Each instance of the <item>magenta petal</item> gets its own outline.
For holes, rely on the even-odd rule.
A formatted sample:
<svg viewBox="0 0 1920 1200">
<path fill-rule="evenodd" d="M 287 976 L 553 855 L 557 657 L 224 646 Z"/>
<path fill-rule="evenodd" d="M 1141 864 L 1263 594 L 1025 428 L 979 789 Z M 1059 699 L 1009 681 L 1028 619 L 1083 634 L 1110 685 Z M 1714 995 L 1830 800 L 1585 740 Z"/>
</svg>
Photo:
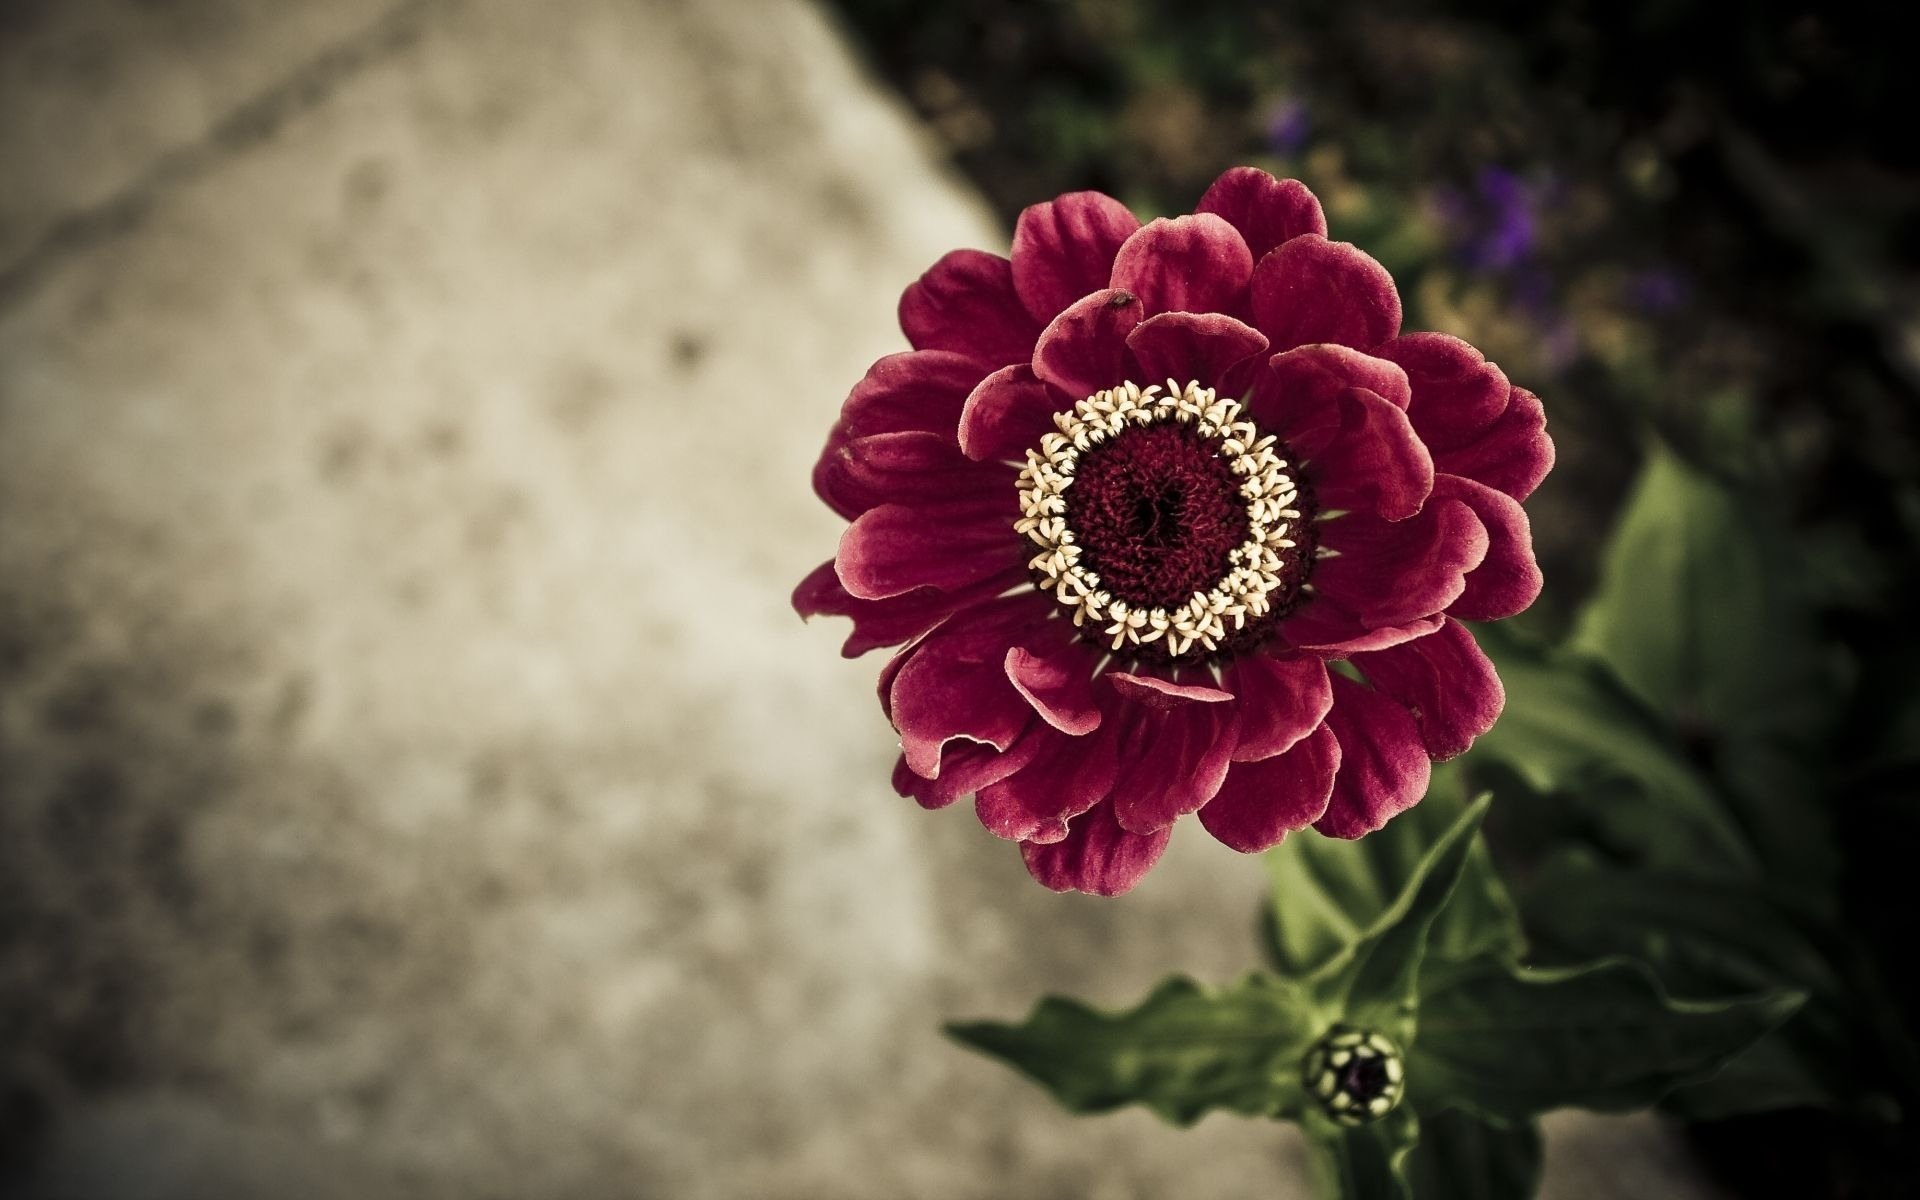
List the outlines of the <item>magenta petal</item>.
<svg viewBox="0 0 1920 1200">
<path fill-rule="evenodd" d="M 1037 446 L 1042 436 L 1055 430 L 1053 414 L 1061 407 L 1049 389 L 1035 377 L 1030 366 L 1024 363 L 1004 368 L 989 375 L 969 394 L 959 418 L 958 442 L 967 456 L 978 461 L 1021 459 L 1028 448 Z"/>
<path fill-rule="evenodd" d="M 1282 841 L 1287 834 L 1311 825 L 1326 813 L 1341 757 L 1339 741 L 1323 726 L 1317 726 L 1286 752 L 1254 762 L 1239 762 L 1232 767 L 1218 793 L 1199 812 L 1200 822 L 1218 841 L 1243 853 L 1263 852 Z"/>
<path fill-rule="evenodd" d="M 1018 217 L 1012 244 L 1012 277 L 1015 288 L 1029 314 L 1044 324 L 1074 302 L 1089 293 L 1106 288 L 1119 247 L 1141 226 L 1139 220 L 1119 201 L 1095 190 L 1064 194 L 1052 201 L 1029 206 Z"/>
<path fill-rule="evenodd" d="M 1324 835 L 1353 840 L 1381 828 L 1394 816 L 1418 803 L 1425 795 L 1431 776 L 1431 763 L 1411 714 L 1392 699 L 1341 676 L 1334 676 L 1335 702 L 1326 723 L 1340 743 L 1341 756 L 1328 810 L 1313 826 Z"/>
<path fill-rule="evenodd" d="M 1321 723 L 1333 699 L 1326 666 L 1319 658 L 1297 655 L 1281 658 L 1253 654 L 1235 661 L 1225 669 L 1232 685 L 1240 714 L 1239 736 L 1232 758 L 1237 762 L 1255 761 L 1284 753 Z"/>
<path fill-rule="evenodd" d="M 1543 578 L 1533 553 L 1528 516 L 1517 500 L 1486 485 L 1442 473 L 1435 479 L 1434 496 L 1459 500 L 1473 509 L 1489 535 L 1489 547 L 1485 559 L 1467 575 L 1464 591 L 1446 610 L 1462 620 L 1493 620 L 1512 616 L 1528 608 L 1542 591 Z"/>
<path fill-rule="evenodd" d="M 1423 332 L 1403 335 L 1373 351 L 1379 357 L 1401 365 L 1410 380 L 1412 396 L 1409 415 L 1422 440 L 1434 451 L 1472 441 L 1507 409 L 1511 387 L 1503 372 L 1468 343 L 1449 335 Z"/>
<path fill-rule="evenodd" d="M 1209 188 L 1196 207 L 1196 212 L 1217 214 L 1239 231 L 1256 261 L 1281 244 L 1300 235 L 1326 236 L 1327 226 L 1322 208 L 1314 194 L 1298 180 L 1281 180 L 1256 168 L 1241 166 L 1226 170 Z"/>
<path fill-rule="evenodd" d="M 1261 364 L 1258 356 L 1268 347 L 1264 335 L 1234 318 L 1218 313 L 1169 312 L 1148 319 L 1135 327 L 1126 342 L 1141 370 L 1140 384 L 1196 381 L 1230 396 L 1244 395 Z"/>
<path fill-rule="evenodd" d="M 1023 633 L 1022 625 L 1044 618 L 1046 611 L 1013 602 L 1003 602 L 958 613 L 900 655 L 885 698 L 886 712 L 900 736 L 904 753 L 911 771 L 928 780 L 941 777 L 942 751 L 947 743 L 962 739 L 1004 751 L 1035 719 L 1032 707 L 1004 673 L 1005 647 Z"/>
<path fill-rule="evenodd" d="M 914 773 L 903 755 L 894 772 L 895 792 L 911 797 L 924 808 L 937 809 L 947 807 L 962 797 L 991 786 L 1026 767 L 1036 756 L 1042 745 L 1030 729 L 1003 752 L 990 745 L 963 740 L 950 741 L 940 748 L 938 776 L 929 780 Z"/>
<path fill-rule="evenodd" d="M 956 495 L 978 494 L 1012 479 L 1005 466 L 974 463 L 957 451 L 949 435 L 912 430 L 835 441 L 817 462 L 813 477 L 814 490 L 837 512 L 851 519 L 872 508 L 884 503 L 935 504 Z"/>
<path fill-rule="evenodd" d="M 1011 683 L 1027 699 L 1039 716 L 1059 731 L 1075 736 L 1089 734 L 1101 724 L 1102 716 L 1093 691 L 1094 658 L 1085 643 L 1070 638 L 1066 640 L 1048 639 L 1031 647 L 1013 647 L 1006 652 L 1005 671 Z M 1063 628 L 1066 622 L 1054 621 L 1050 625 Z"/>
<path fill-rule="evenodd" d="M 1318 453 L 1339 432 L 1342 416 L 1339 398 L 1353 388 L 1364 389 L 1401 408 L 1406 408 L 1411 396 L 1405 372 L 1395 364 L 1346 347 L 1322 344 L 1298 347 L 1270 357 L 1249 401 L 1249 411 L 1261 428 L 1280 437 L 1296 455 L 1306 459 Z"/>
<path fill-rule="evenodd" d="M 995 497 L 966 504 L 919 506 L 889 503 L 864 511 L 843 533 L 836 556 L 837 575 L 850 594 L 862 599 L 882 599 L 926 586 L 952 591 L 1005 570 L 1019 553 L 1010 535 L 1013 516 L 1011 503 Z"/>
<path fill-rule="evenodd" d="M 945 350 L 961 354 L 990 369 L 1026 360 L 1030 355 L 1040 324 L 1028 313 L 1015 292 L 1011 265 L 1006 258 L 976 250 L 954 250 L 943 257 L 903 293 L 898 310 L 900 326 L 915 349 Z"/>
<path fill-rule="evenodd" d="M 1237 714 L 1231 704 L 1192 703 L 1162 712 L 1141 711 L 1123 748 L 1120 774 L 1110 796 L 1119 823 L 1133 832 L 1150 833 L 1172 824 L 1179 816 L 1195 811 L 1215 794 L 1227 771 L 1237 736 Z"/>
<path fill-rule="evenodd" d="M 1545 412 L 1538 398 L 1530 391 L 1514 387 L 1508 405 L 1499 418 L 1469 443 L 1433 453 L 1436 469 L 1479 482 L 1524 501 L 1554 465 L 1554 445 L 1545 430 Z"/>
<path fill-rule="evenodd" d="M 1111 286 L 1138 295 L 1147 313 L 1231 311 L 1241 306 L 1253 273 L 1254 259 L 1238 232 L 1222 218 L 1207 213 L 1152 220 L 1127 239 L 1114 259 Z"/>
<path fill-rule="evenodd" d="M 1126 381 L 1130 362 L 1125 339 L 1145 316 L 1140 299 L 1122 290 L 1105 290 L 1089 295 L 1066 309 L 1042 332 L 1033 353 L 1032 367 L 1036 376 L 1056 388 L 1069 404 Z"/>
<path fill-rule="evenodd" d="M 1232 693 L 1198 683 L 1169 681 L 1150 675 L 1109 670 L 1104 677 L 1119 695 L 1149 708 L 1162 711 L 1192 703 L 1218 703 L 1234 699 Z"/>
<path fill-rule="evenodd" d="M 1368 390 L 1349 389 L 1338 396 L 1339 425 L 1319 451 L 1306 460 L 1307 475 L 1313 484 L 1316 502 L 1325 508 L 1357 510 L 1393 521 L 1404 520 L 1420 510 L 1433 489 L 1434 465 L 1403 410 Z"/>
<path fill-rule="evenodd" d="M 1504 706 L 1504 690 L 1493 666 L 1466 628 L 1450 619 L 1434 634 L 1382 651 L 1357 655 L 1352 660 L 1378 692 L 1394 699 L 1410 711 L 1419 730 L 1425 752 L 1436 761 L 1451 758 L 1467 750 L 1475 739 L 1493 726 Z"/>
<path fill-rule="evenodd" d="M 1321 546 L 1339 553 L 1316 561 L 1311 584 L 1315 596 L 1302 611 L 1327 598 L 1371 628 L 1401 625 L 1442 611 L 1464 592 L 1466 575 L 1485 558 L 1490 538 L 1470 506 L 1452 499 L 1435 499 L 1414 516 L 1398 522 L 1385 521 L 1358 511 L 1319 524 Z"/>
<path fill-rule="evenodd" d="M 851 659 L 874 649 L 903 643 L 927 631 L 959 609 L 982 603 L 1028 580 L 1024 567 L 1015 563 L 1003 572 L 952 592 L 923 588 L 881 600 L 864 600 L 847 593 L 831 560 L 812 571 L 793 592 L 792 603 L 803 618 L 824 615 L 851 617 L 854 627 L 842 648 L 842 655 Z"/>
<path fill-rule="evenodd" d="M 1145 835 L 1131 833 L 1118 824 L 1111 804 L 1100 804 L 1072 821 L 1065 839 L 1049 844 L 1023 841 L 1021 849 L 1029 874 L 1042 885 L 1056 892 L 1077 891 L 1111 897 L 1128 892 L 1156 863 L 1171 836 L 1170 828 Z"/>
<path fill-rule="evenodd" d="M 1334 343 L 1364 350 L 1376 346 L 1396 336 L 1401 318 L 1401 305 L 1394 283 L 1384 267 L 1349 243 L 1335 243 L 1315 235 L 1304 235 L 1288 241 L 1262 258 L 1255 270 L 1251 290 L 1255 322 L 1277 351 L 1313 343 Z"/>
<path fill-rule="evenodd" d="M 1042 747 L 1032 761 L 1013 775 L 980 789 L 976 799 L 976 814 L 986 829 L 1004 839 L 1050 844 L 1068 837 L 1069 821 L 1105 799 L 1117 773 L 1117 739 L 1110 736 L 1071 737 L 1046 730 L 1032 736 Z"/>
<path fill-rule="evenodd" d="M 864 437 L 882 433 L 918 430 L 951 435 L 968 396 L 983 374 L 982 368 L 969 357 L 945 351 L 921 350 L 888 355 L 875 362 L 849 395 L 842 408 L 839 424 L 846 437 Z"/>
</svg>

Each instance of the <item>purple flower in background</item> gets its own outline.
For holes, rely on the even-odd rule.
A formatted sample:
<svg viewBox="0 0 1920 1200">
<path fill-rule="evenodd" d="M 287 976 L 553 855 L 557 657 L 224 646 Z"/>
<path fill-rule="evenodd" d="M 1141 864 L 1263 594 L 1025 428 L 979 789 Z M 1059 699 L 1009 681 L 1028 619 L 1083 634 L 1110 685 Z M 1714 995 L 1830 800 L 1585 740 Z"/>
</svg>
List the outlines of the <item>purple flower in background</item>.
<svg viewBox="0 0 1920 1200">
<path fill-rule="evenodd" d="M 1656 266 L 1636 272 L 1629 278 L 1626 291 L 1630 303 L 1648 314 L 1663 314 L 1684 306 L 1691 297 L 1692 288 L 1685 274 L 1671 266 Z"/>
<path fill-rule="evenodd" d="M 1306 104 L 1297 98 L 1289 97 L 1278 102 L 1270 109 L 1265 127 L 1267 145 L 1272 152 L 1282 157 L 1295 157 L 1305 148 L 1312 134 L 1312 119 Z"/>
<path fill-rule="evenodd" d="M 1506 167 L 1487 166 L 1479 170 L 1472 193 L 1458 188 L 1441 189 L 1437 197 L 1442 218 L 1452 231 L 1456 251 L 1472 269 L 1505 274 L 1526 263 L 1535 252 L 1538 236 L 1538 211 L 1548 189 L 1528 183 Z"/>
</svg>

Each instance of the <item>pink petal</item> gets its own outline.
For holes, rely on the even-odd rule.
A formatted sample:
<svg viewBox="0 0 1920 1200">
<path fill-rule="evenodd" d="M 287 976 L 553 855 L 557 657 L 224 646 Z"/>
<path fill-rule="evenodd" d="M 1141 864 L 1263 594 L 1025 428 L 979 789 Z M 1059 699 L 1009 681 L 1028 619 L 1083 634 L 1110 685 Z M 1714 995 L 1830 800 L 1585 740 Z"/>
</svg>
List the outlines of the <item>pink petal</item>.
<svg viewBox="0 0 1920 1200">
<path fill-rule="evenodd" d="M 958 442 L 968 457 L 982 461 L 1011 459 L 1022 460 L 1026 449 L 1037 446 L 1043 434 L 1056 431 L 1052 416 L 1062 406 L 1051 391 L 1036 378 L 1029 364 L 1010 365 L 985 377 L 967 398 L 958 421 Z"/>
<path fill-rule="evenodd" d="M 914 348 L 944 350 L 961 354 L 989 369 L 1024 361 L 1031 355 L 1040 324 L 1026 311 L 1014 289 L 1011 265 L 1005 258 L 975 250 L 956 250 L 945 255 L 903 294 L 899 306 L 899 323 Z"/>
<path fill-rule="evenodd" d="M 1470 506 L 1450 499 L 1430 501 L 1418 515 L 1393 523 L 1357 511 L 1319 524 L 1321 546 L 1339 553 L 1316 561 L 1310 584 L 1315 597 L 1302 606 L 1302 612 L 1326 599 L 1355 616 L 1369 629 L 1401 625 L 1442 611 L 1465 591 L 1465 575 L 1485 558 L 1490 538 Z"/>
<path fill-rule="evenodd" d="M 943 747 L 957 739 L 986 744 L 1004 752 L 1035 719 L 1032 707 L 1008 679 L 1003 664 L 1008 644 L 1020 638 L 1024 627 L 1047 617 L 1044 608 L 1012 600 L 967 609 L 949 619 L 900 655 L 884 700 L 889 718 L 900 735 L 907 764 L 914 773 L 928 780 L 941 778 Z"/>
<path fill-rule="evenodd" d="M 1152 709 L 1164 711 L 1191 703 L 1218 703 L 1234 699 L 1232 693 L 1194 682 L 1175 682 L 1144 674 L 1110 671 L 1103 676 L 1117 693 L 1125 698 Z"/>
<path fill-rule="evenodd" d="M 1333 343 L 1369 350 L 1397 335 L 1402 307 L 1391 276 L 1379 263 L 1350 244 L 1331 242 L 1317 235 L 1303 235 L 1286 242 L 1260 259 L 1252 280 L 1252 303 L 1255 322 L 1279 351 L 1310 343 Z"/>
<path fill-rule="evenodd" d="M 1153 220 L 1129 237 L 1114 259 L 1111 286 L 1138 295 L 1147 313 L 1231 311 L 1241 306 L 1253 273 L 1254 259 L 1238 232 L 1222 218 L 1207 213 Z"/>
<path fill-rule="evenodd" d="M 1126 341 L 1141 370 L 1141 385 L 1171 380 L 1181 384 L 1194 380 L 1230 396 L 1244 396 L 1261 365 L 1260 355 L 1268 345 L 1265 337 L 1249 326 L 1224 314 L 1169 312 L 1148 319 L 1136 327 Z"/>
<path fill-rule="evenodd" d="M 1101 724 L 1102 716 L 1094 694 L 1093 677 L 1097 659 L 1089 646 L 1072 635 L 1069 623 L 1054 619 L 1026 646 L 1016 646 L 1006 651 L 1005 670 L 1011 684 L 1029 701 L 1035 712 L 1051 726 L 1069 735 L 1087 735 Z M 1052 634 L 1054 630 L 1067 630 L 1064 637 Z"/>
<path fill-rule="evenodd" d="M 1469 344 L 1450 335 L 1423 332 L 1403 335 L 1374 350 L 1377 356 L 1402 366 L 1411 384 L 1412 402 L 1407 408 L 1416 430 L 1432 450 L 1459 445 L 1475 437 L 1507 409 L 1511 387 L 1503 372 Z"/>
<path fill-rule="evenodd" d="M 1554 445 L 1545 431 L 1545 412 L 1538 398 L 1529 391 L 1514 387 L 1506 411 L 1471 442 L 1434 453 L 1436 469 L 1479 482 L 1524 501 L 1550 470 L 1555 460 Z"/>
<path fill-rule="evenodd" d="M 1377 692 L 1392 698 L 1408 709 L 1417 725 L 1426 754 L 1437 761 L 1453 757 L 1467 750 L 1475 739 L 1493 726 L 1504 706 L 1504 690 L 1493 666 L 1466 628 L 1450 619 L 1436 633 L 1386 650 L 1357 655 L 1352 659 Z"/>
<path fill-rule="evenodd" d="M 1240 715 L 1239 736 L 1232 758 L 1237 762 L 1250 762 L 1283 754 L 1319 726 L 1332 702 L 1332 693 L 1326 666 L 1316 657 L 1297 655 L 1281 658 L 1255 654 L 1235 661 L 1225 671 L 1236 697 Z"/>
<path fill-rule="evenodd" d="M 881 600 L 867 600 L 853 597 L 841 584 L 831 559 L 810 573 L 794 591 L 791 603 L 803 618 L 824 615 L 851 617 L 854 626 L 841 651 L 850 659 L 877 648 L 903 643 L 927 631 L 959 609 L 982 603 L 1026 581 L 1025 567 L 1015 564 L 1006 571 L 951 592 L 926 587 Z"/>
<path fill-rule="evenodd" d="M 1169 826 L 1181 815 L 1195 811 L 1213 797 L 1227 771 L 1232 750 L 1237 741 L 1237 714 L 1231 704 L 1195 703 L 1161 712 L 1137 709 L 1136 722 L 1123 746 L 1120 774 L 1111 793 L 1112 808 L 1121 826 L 1138 833 L 1150 833 Z"/>
<path fill-rule="evenodd" d="M 1011 484 L 1012 477 L 1003 466 L 974 463 L 959 453 L 948 435 L 911 430 L 831 442 L 812 473 L 815 491 L 838 513 L 850 519 L 884 503 L 937 504 L 953 496 L 983 493 L 997 484 Z"/>
<path fill-rule="evenodd" d="M 861 599 L 883 599 L 927 586 L 952 591 L 1002 572 L 1019 559 L 1020 549 L 1011 527 L 1017 512 L 1011 487 L 1006 496 L 935 506 L 884 504 L 864 512 L 843 532 L 835 560 L 840 580 L 850 594 Z"/>
<path fill-rule="evenodd" d="M 1196 207 L 1196 212 L 1220 215 L 1241 234 L 1256 262 L 1280 244 L 1300 235 L 1326 236 L 1327 226 L 1321 206 L 1310 190 L 1297 180 L 1280 180 L 1256 168 L 1241 166 L 1228 169 L 1209 188 Z"/>
<path fill-rule="evenodd" d="M 1032 365 L 1035 375 L 1058 390 L 1069 404 L 1126 381 L 1130 362 L 1125 339 L 1145 316 L 1140 299 L 1122 290 L 1106 290 L 1088 295 L 1065 310 L 1042 332 L 1033 353 Z"/>
<path fill-rule="evenodd" d="M 1467 575 L 1464 592 L 1447 608 L 1448 613 L 1463 620 L 1494 620 L 1512 616 L 1528 608 L 1542 591 L 1543 578 L 1533 553 L 1528 516 L 1517 500 L 1486 485 L 1444 473 L 1436 476 L 1434 496 L 1459 500 L 1473 509 L 1489 535 L 1489 549 L 1483 562 Z"/>
<path fill-rule="evenodd" d="M 980 789 L 976 799 L 976 815 L 989 831 L 1002 838 L 1046 844 L 1056 843 L 1068 837 L 1069 821 L 1105 799 L 1117 773 L 1117 739 L 1111 736 L 1072 737 L 1049 730 L 1032 735 L 1041 748 L 1031 762 L 1012 775 Z"/>
<path fill-rule="evenodd" d="M 1131 833 L 1117 824 L 1111 804 L 1100 804 L 1072 821 L 1066 838 L 1050 845 L 1027 841 L 1020 846 L 1027 869 L 1036 881 L 1056 892 L 1077 891 L 1111 897 L 1126 893 L 1153 867 L 1170 839 L 1170 828 L 1145 835 Z"/>
<path fill-rule="evenodd" d="M 1413 430 L 1405 411 L 1370 391 L 1354 388 L 1341 392 L 1336 401 L 1340 424 L 1317 453 L 1309 457 L 1297 447 L 1293 449 L 1305 459 L 1306 473 L 1313 486 L 1316 502 L 1325 509 L 1351 509 L 1397 522 L 1419 512 L 1433 488 L 1434 468 L 1430 455 Z"/>
<path fill-rule="evenodd" d="M 911 797 L 924 808 L 937 809 L 947 807 L 962 797 L 991 786 L 1022 769 L 1032 761 L 1041 748 L 1041 743 L 1030 730 L 1005 751 L 996 750 L 993 746 L 964 740 L 951 741 L 941 747 L 937 778 L 927 779 L 914 773 L 903 755 L 895 769 L 893 783 L 898 794 Z"/>
<path fill-rule="evenodd" d="M 1403 409 L 1411 398 L 1405 371 L 1393 363 L 1341 346 L 1320 344 L 1303 346 L 1272 356 L 1258 380 L 1248 408 L 1262 430 L 1279 436 L 1298 457 L 1309 458 L 1323 449 L 1339 431 L 1341 420 L 1340 396 L 1355 388 L 1368 391 Z"/>
<path fill-rule="evenodd" d="M 1300 651 L 1327 660 L 1345 659 L 1358 652 L 1382 649 L 1425 636 L 1438 629 L 1445 619 L 1443 615 L 1436 614 L 1399 625 L 1368 628 L 1353 614 L 1322 595 L 1285 620 L 1282 632 L 1288 643 Z"/>
<path fill-rule="evenodd" d="M 1053 201 L 1029 206 L 1018 218 L 1012 244 L 1012 275 L 1014 286 L 1029 314 L 1042 323 L 1049 321 L 1075 301 L 1092 292 L 1106 288 L 1118 248 L 1141 226 L 1137 218 L 1119 201 L 1093 190 L 1062 195 Z"/>
<path fill-rule="evenodd" d="M 911 430 L 952 434 L 969 393 L 980 380 L 983 369 L 968 356 L 937 350 L 920 350 L 889 355 L 875 362 L 845 400 L 839 422 L 848 438 Z"/>
<path fill-rule="evenodd" d="M 1335 702 L 1325 724 L 1339 740 L 1341 757 L 1329 807 L 1313 827 L 1324 835 L 1351 840 L 1380 829 L 1394 816 L 1420 802 L 1430 783 L 1431 763 L 1411 715 L 1394 700 L 1342 676 L 1334 676 Z"/>
<path fill-rule="evenodd" d="M 1340 742 L 1323 726 L 1316 726 L 1309 734 L 1284 753 L 1257 761 L 1235 763 L 1217 795 L 1198 811 L 1200 822 L 1219 842 L 1244 853 L 1262 852 L 1281 842 L 1287 834 L 1309 826 L 1326 814 L 1341 756 Z"/>
</svg>

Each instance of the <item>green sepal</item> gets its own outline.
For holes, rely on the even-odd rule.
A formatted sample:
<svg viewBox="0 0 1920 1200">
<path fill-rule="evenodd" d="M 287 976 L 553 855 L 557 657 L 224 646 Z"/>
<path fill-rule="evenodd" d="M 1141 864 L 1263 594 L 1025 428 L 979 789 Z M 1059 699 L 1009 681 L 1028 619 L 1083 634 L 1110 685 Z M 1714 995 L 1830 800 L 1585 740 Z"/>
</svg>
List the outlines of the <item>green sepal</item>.
<svg viewBox="0 0 1920 1200">
<path fill-rule="evenodd" d="M 1299 1076 L 1301 1057 L 1323 1028 L 1304 992 L 1291 983 L 1258 973 L 1226 988 L 1208 988 L 1182 976 L 1165 979 L 1137 1008 L 1105 1013 L 1072 999 L 1047 997 L 1019 1025 L 989 1022 L 948 1024 L 947 1033 L 963 1044 L 1005 1062 L 1042 1085 L 1071 1113 L 1099 1113 L 1138 1102 L 1175 1125 L 1190 1125 L 1211 1109 L 1253 1116 L 1298 1116 L 1309 1107 Z"/>
<path fill-rule="evenodd" d="M 1414 1200 L 1407 1169 L 1408 1161 L 1420 1137 L 1420 1119 L 1405 1105 L 1377 1121 L 1361 1127 L 1343 1127 L 1315 1113 L 1301 1122 L 1309 1144 L 1309 1173 L 1315 1196 L 1322 1200 Z"/>
<path fill-rule="evenodd" d="M 1504 1125 L 1488 1122 L 1456 1110 L 1422 1117 L 1419 1141 L 1405 1168 L 1414 1198 L 1426 1200 L 1531 1200 L 1537 1193 L 1542 1163 L 1542 1139 L 1537 1123 L 1529 1119 Z"/>
<path fill-rule="evenodd" d="M 1408 1051 L 1409 1100 L 1425 1113 L 1458 1108 L 1486 1119 L 1515 1120 L 1563 1106 L 1622 1112 L 1652 1104 L 1677 1087 L 1706 1078 L 1790 1017 L 1806 999 L 1802 991 L 1783 991 L 1708 1001 L 1673 999 L 1642 964 L 1616 958 L 1570 968 L 1530 969 L 1488 960 L 1432 980 L 1421 1001 L 1420 1037 Z"/>
</svg>

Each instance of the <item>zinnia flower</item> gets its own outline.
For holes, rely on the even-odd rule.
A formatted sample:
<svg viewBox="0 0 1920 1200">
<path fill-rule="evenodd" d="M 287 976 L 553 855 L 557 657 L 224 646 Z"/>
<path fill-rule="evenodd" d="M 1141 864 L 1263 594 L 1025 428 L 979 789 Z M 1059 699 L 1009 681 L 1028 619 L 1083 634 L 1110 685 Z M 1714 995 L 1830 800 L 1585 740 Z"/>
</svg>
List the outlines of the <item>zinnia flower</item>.
<svg viewBox="0 0 1920 1200">
<path fill-rule="evenodd" d="M 1503 618 L 1527 608 L 1541 588 L 1522 501 L 1553 462 L 1540 402 L 1458 338 L 1400 331 L 1401 304 L 1389 273 L 1352 245 L 1328 241 L 1320 203 L 1303 185 L 1239 167 L 1218 178 L 1193 214 L 1142 224 L 1114 198 L 1086 191 L 1027 208 L 1017 223 L 1010 259 L 970 249 L 948 253 L 902 296 L 899 321 L 914 350 L 880 359 L 848 396 L 812 477 L 817 494 L 850 522 L 835 555 L 795 590 L 798 612 L 852 617 L 847 656 L 901 644 L 879 675 L 880 702 L 902 741 L 894 787 L 932 809 L 972 794 L 983 825 L 1020 845 L 1029 872 L 1048 888 L 1118 895 L 1159 858 L 1177 818 L 1189 813 L 1226 846 L 1256 852 L 1307 826 L 1343 839 L 1372 832 L 1425 795 L 1432 761 L 1461 753 L 1496 720 L 1505 698 L 1494 669 L 1459 621 Z"/>
</svg>

